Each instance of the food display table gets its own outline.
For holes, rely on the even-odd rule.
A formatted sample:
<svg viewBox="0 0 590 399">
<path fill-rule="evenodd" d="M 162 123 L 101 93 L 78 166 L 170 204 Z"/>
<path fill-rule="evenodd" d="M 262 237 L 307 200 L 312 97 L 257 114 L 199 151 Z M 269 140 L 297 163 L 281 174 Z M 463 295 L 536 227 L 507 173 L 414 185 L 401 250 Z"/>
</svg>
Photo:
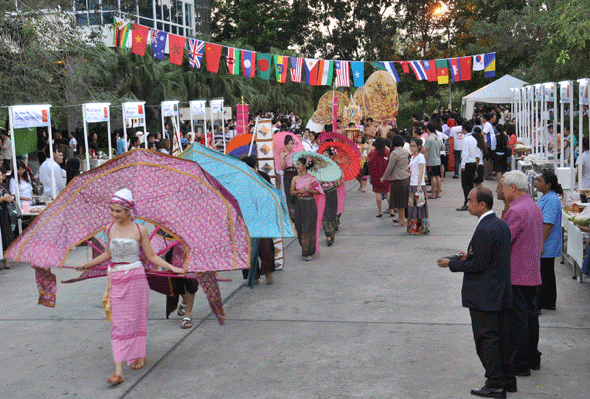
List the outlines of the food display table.
<svg viewBox="0 0 590 399">
<path fill-rule="evenodd" d="M 586 243 L 590 237 L 590 232 L 583 231 L 574 223 L 567 219 L 572 216 L 563 210 L 562 212 L 562 263 L 568 263 L 572 269 L 572 278 L 576 278 L 580 282 L 584 282 L 584 276 L 582 272 L 582 268 L 586 252 Z"/>
</svg>

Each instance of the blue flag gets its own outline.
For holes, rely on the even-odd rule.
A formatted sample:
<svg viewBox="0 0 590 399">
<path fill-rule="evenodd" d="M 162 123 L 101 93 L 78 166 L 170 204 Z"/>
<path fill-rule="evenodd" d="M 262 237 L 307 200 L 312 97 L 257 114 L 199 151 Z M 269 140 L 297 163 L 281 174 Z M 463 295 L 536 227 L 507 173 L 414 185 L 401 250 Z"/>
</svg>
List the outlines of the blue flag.
<svg viewBox="0 0 590 399">
<path fill-rule="evenodd" d="M 356 87 L 360 87 L 364 86 L 364 62 L 360 61 L 352 61 L 350 63 L 352 71 L 354 82 L 354 86 Z"/>
<path fill-rule="evenodd" d="M 155 30 L 157 29 L 152 29 L 151 36 L 151 42 L 153 57 L 159 59 L 164 59 L 166 44 L 168 33 L 163 31 Z"/>
</svg>

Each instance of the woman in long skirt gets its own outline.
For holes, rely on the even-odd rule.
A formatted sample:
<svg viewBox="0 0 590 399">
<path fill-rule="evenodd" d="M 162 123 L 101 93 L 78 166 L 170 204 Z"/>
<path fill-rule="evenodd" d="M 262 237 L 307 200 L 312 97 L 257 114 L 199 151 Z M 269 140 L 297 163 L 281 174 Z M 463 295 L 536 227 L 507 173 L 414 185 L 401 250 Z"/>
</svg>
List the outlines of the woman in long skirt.
<svg viewBox="0 0 590 399">
<path fill-rule="evenodd" d="M 373 143 L 375 150 L 371 151 L 368 156 L 370 180 L 372 187 L 372 189 L 376 196 L 376 202 L 378 210 L 376 217 L 382 217 L 382 196 L 384 193 L 389 204 L 390 202 L 390 182 L 381 179 L 387 168 L 388 163 L 389 149 L 386 147 L 384 138 L 377 138 Z"/>
<path fill-rule="evenodd" d="M 111 336 L 112 348 L 116 371 L 106 381 L 116 386 L 124 381 L 122 374 L 122 362 L 126 361 L 128 366 L 132 364 L 132 369 L 141 369 L 145 366 L 146 337 L 149 297 L 149 287 L 144 269 L 139 257 L 141 248 L 149 261 L 158 266 L 176 273 L 186 273 L 183 269 L 175 267 L 156 255 L 149 241 L 150 236 L 146 228 L 135 223 L 133 214 L 134 200 L 131 191 L 127 189 L 121 189 L 115 193 L 110 202 L 110 212 L 115 222 L 105 227 L 108 243 L 103 254 L 77 267 L 77 270 L 84 270 L 110 260 L 108 271 L 108 286 L 103 301 L 108 318 L 112 317 Z"/>
<path fill-rule="evenodd" d="M 282 188 L 289 212 L 290 218 L 294 220 L 294 200 L 291 195 L 290 190 L 292 180 L 297 174 L 295 166 L 293 162 L 294 146 L 295 142 L 293 136 L 287 135 L 284 140 L 285 147 L 280 155 L 280 167 L 277 171 L 279 175 L 282 175 Z"/>
<path fill-rule="evenodd" d="M 307 170 L 314 167 L 313 160 L 309 159 L 301 158 L 297 160 L 296 167 L 298 174 L 292 181 L 291 188 L 291 195 L 296 198 L 295 207 L 295 225 L 299 242 L 302 247 L 302 256 L 304 256 L 306 261 L 311 261 L 314 254 L 319 252 L 319 235 L 321 227 L 325 205 L 325 196 L 322 188 L 317 179 L 309 174 Z"/>
<path fill-rule="evenodd" d="M 338 204 L 337 183 L 333 182 L 322 182 L 321 185 L 325 195 L 326 204 L 324 209 L 322 225 L 326 237 L 327 245 L 329 246 L 333 245 L 338 222 L 337 218 Z M 328 148 L 322 154 L 332 159 L 337 151 L 335 148 Z"/>
<path fill-rule="evenodd" d="M 412 153 L 410 163 L 409 162 L 411 176 L 410 177 L 410 192 L 407 221 L 407 230 L 409 234 L 416 235 L 425 234 L 429 232 L 428 212 L 426 201 L 426 186 L 424 178 L 426 160 L 421 152 L 422 146 L 422 140 L 418 138 L 412 138 L 410 145 Z M 424 197 L 424 204 L 418 206 L 417 193 L 421 193 Z"/>
</svg>

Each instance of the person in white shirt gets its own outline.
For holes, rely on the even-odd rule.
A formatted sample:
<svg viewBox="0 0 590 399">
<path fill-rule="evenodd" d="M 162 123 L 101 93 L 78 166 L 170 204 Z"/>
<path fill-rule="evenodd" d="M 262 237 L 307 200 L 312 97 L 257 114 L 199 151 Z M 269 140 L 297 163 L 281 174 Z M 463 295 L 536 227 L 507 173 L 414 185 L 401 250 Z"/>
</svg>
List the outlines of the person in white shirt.
<svg viewBox="0 0 590 399">
<path fill-rule="evenodd" d="M 485 113 L 482 119 L 484 124 L 483 123 L 482 133 L 486 142 L 487 142 L 488 147 L 491 151 L 495 151 L 496 147 L 496 135 L 494 131 L 493 124 L 496 120 L 496 116 L 495 112 Z M 488 154 L 484 154 L 484 175 L 486 180 L 490 180 L 492 176 L 493 170 L 493 163 L 492 158 Z"/>
<path fill-rule="evenodd" d="M 467 202 L 469 193 L 474 186 L 474 180 L 477 167 L 476 151 L 477 147 L 477 142 L 470 132 L 472 129 L 472 124 L 468 121 L 464 121 L 462 125 L 462 130 L 463 138 L 461 158 L 461 183 L 464 194 L 464 204 L 461 208 L 457 208 L 458 211 L 468 211 Z"/>
<path fill-rule="evenodd" d="M 306 128 L 303 133 L 303 136 L 302 143 L 306 151 L 311 151 L 312 149 L 312 140 L 310 130 L 309 128 Z"/>
<path fill-rule="evenodd" d="M 445 133 L 438 130 L 437 129 L 436 133 L 442 142 L 444 144 L 441 146 L 440 153 L 440 157 L 441 161 L 440 170 L 441 181 L 444 180 L 445 174 L 445 170 L 447 166 L 447 156 L 446 149 L 447 143 L 449 136 Z"/>
<path fill-rule="evenodd" d="M 450 131 L 450 135 L 453 139 L 454 149 L 454 160 L 455 158 L 454 167 L 455 171 L 454 172 L 453 178 L 459 178 L 459 173 L 461 162 L 461 155 L 463 139 L 462 126 L 458 125 L 451 128 Z M 461 119 L 458 122 L 462 123 Z"/>
<path fill-rule="evenodd" d="M 70 132 L 69 137 L 70 137 L 69 144 L 70 146 L 73 150 L 75 153 L 77 146 L 77 141 L 75 137 L 73 132 Z"/>
<path fill-rule="evenodd" d="M 29 176 L 26 170 L 26 165 L 22 160 L 18 160 L 17 163 L 18 189 L 19 188 L 20 203 L 21 209 L 24 202 L 29 202 L 33 200 L 33 191 Z M 9 183 L 9 190 L 11 195 L 16 196 L 16 179 L 12 177 Z"/>
<path fill-rule="evenodd" d="M 65 187 L 64 177 L 65 171 L 62 170 L 59 164 L 63 163 L 63 153 L 58 148 L 54 148 L 53 160 L 48 156 L 39 169 L 39 181 L 43 184 L 45 196 L 49 196 L 55 199 Z M 53 187 L 52 182 L 54 178 L 55 182 L 55 186 L 56 190 L 54 197 L 53 193 Z"/>
</svg>

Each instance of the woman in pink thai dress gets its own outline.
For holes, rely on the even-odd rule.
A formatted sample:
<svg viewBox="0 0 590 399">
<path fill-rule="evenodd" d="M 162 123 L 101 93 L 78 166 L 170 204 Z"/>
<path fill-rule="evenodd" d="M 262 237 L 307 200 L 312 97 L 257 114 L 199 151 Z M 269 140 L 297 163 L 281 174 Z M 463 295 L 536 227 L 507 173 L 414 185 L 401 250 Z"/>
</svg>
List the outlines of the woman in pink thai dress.
<svg viewBox="0 0 590 399">
<path fill-rule="evenodd" d="M 128 366 L 132 364 L 132 369 L 141 369 L 145 366 L 146 337 L 149 297 L 149 287 L 144 269 L 139 257 L 142 249 L 149 261 L 155 265 L 179 274 L 184 273 L 183 269 L 175 267 L 156 255 L 149 241 L 149 234 L 146 228 L 135 223 L 133 214 L 134 200 L 131 191 L 127 189 L 121 189 L 114 194 L 113 198 L 109 202 L 111 215 L 115 221 L 104 228 L 108 237 L 108 243 L 103 254 L 77 267 L 77 270 L 84 270 L 102 263 L 111 260 L 108 269 L 108 282 L 107 295 L 110 300 L 112 318 L 111 335 L 112 348 L 115 365 L 115 372 L 106 381 L 116 386 L 124 381 L 122 374 L 122 362 L 126 361 Z"/>
<path fill-rule="evenodd" d="M 295 225 L 297 232 L 298 241 L 302 247 L 302 255 L 306 261 L 310 261 L 315 253 L 319 253 L 319 237 L 322 225 L 323 216 L 325 205 L 325 196 L 322 188 L 318 180 L 313 176 L 308 173 L 308 169 L 314 168 L 313 160 L 309 158 L 299 158 L 296 163 L 296 167 L 298 174 L 292 181 L 290 192 L 291 196 L 295 198 Z"/>
<path fill-rule="evenodd" d="M 285 147 L 280 155 L 280 168 L 276 170 L 278 174 L 282 176 L 281 186 L 283 191 L 291 219 L 294 220 L 294 200 L 291 196 L 290 192 L 291 182 L 293 178 L 297 175 L 297 171 L 293 162 L 294 146 L 295 144 L 293 136 L 287 135 L 284 140 Z"/>
</svg>

